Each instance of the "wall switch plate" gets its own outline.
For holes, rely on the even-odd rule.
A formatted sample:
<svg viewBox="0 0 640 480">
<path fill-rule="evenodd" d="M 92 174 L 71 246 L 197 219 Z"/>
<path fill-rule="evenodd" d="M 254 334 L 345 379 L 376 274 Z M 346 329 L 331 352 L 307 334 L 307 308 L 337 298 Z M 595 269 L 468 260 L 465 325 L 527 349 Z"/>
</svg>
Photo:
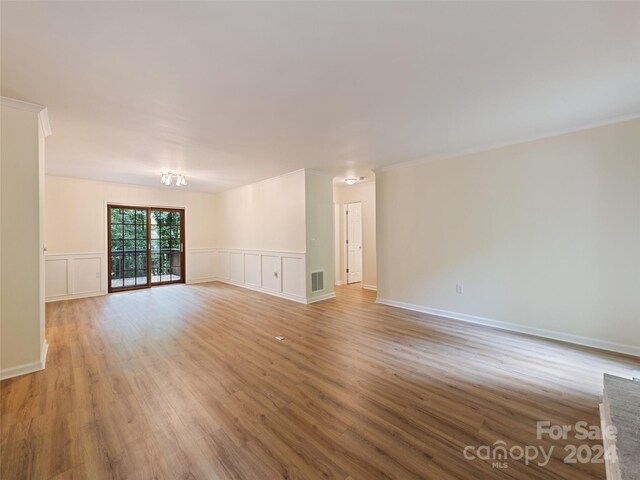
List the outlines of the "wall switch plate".
<svg viewBox="0 0 640 480">
<path fill-rule="evenodd" d="M 464 287 L 462 283 L 457 283 L 456 286 L 456 293 L 459 294 L 463 294 L 464 292 Z"/>
</svg>

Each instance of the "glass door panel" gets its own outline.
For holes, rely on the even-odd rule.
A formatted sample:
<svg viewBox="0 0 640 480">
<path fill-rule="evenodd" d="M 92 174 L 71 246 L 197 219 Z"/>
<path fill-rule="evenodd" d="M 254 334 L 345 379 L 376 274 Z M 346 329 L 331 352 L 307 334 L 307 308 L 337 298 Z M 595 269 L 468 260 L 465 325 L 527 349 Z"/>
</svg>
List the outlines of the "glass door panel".
<svg viewBox="0 0 640 480">
<path fill-rule="evenodd" d="M 148 286 L 147 243 L 147 226 L 148 220 L 147 209 L 130 207 L 119 207 L 109 206 L 108 210 L 109 220 L 109 238 L 110 252 L 109 263 L 110 279 L 109 290 L 127 289 Z"/>
<path fill-rule="evenodd" d="M 184 281 L 183 266 L 183 211 L 179 210 L 159 209 L 152 209 L 150 213 L 151 253 L 151 280 L 153 284 L 180 282 Z"/>
</svg>

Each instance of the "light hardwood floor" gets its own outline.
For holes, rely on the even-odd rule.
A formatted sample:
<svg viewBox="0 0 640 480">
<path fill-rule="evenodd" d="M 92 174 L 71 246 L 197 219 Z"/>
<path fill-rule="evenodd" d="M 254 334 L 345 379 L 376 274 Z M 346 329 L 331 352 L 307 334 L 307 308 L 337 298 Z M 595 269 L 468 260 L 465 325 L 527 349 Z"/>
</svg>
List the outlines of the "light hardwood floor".
<svg viewBox="0 0 640 480">
<path fill-rule="evenodd" d="M 558 441 L 536 439 L 536 420 L 547 420 L 555 424 L 597 423 L 603 372 L 629 376 L 640 368 L 636 359 L 438 318 L 375 304 L 375 294 L 355 286 L 337 288 L 337 298 L 307 306 L 219 283 L 194 286 L 176 285 L 47 305 L 47 338 L 50 345 L 46 371 L 1 382 L 1 479 L 197 478 L 274 479 L 278 478 L 399 479 L 604 479 L 603 464 L 564 464 L 565 444 L 583 444 L 572 437 Z M 490 461 L 464 459 L 464 446 L 492 445 L 500 439 L 508 445 L 555 447 L 550 463 L 545 468 L 510 459 L 506 469 L 493 468 Z M 282 343 L 274 339 L 277 334 L 287 337 Z"/>
</svg>

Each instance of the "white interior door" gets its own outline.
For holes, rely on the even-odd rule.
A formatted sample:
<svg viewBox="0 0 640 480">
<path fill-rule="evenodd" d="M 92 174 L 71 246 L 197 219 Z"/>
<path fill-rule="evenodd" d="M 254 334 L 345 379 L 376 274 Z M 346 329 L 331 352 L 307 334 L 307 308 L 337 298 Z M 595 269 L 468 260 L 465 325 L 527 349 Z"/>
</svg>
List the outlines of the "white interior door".
<svg viewBox="0 0 640 480">
<path fill-rule="evenodd" d="M 362 219 L 361 202 L 356 203 L 350 203 L 346 205 L 346 217 L 347 233 L 346 237 L 347 249 L 347 283 L 362 282 Z"/>
</svg>

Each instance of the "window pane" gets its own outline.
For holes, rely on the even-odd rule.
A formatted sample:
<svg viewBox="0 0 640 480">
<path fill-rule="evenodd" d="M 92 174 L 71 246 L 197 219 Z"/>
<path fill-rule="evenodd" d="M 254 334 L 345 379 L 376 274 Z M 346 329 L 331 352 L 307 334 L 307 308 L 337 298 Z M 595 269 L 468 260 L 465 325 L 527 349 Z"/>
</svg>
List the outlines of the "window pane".
<svg viewBox="0 0 640 480">
<path fill-rule="evenodd" d="M 125 271 L 130 271 L 135 269 L 135 255 L 133 254 L 125 254 L 124 257 L 124 267 Z"/>
<path fill-rule="evenodd" d="M 136 223 L 140 225 L 146 225 L 147 221 L 147 217 L 146 210 L 137 210 L 135 215 L 136 219 Z"/>
<path fill-rule="evenodd" d="M 146 252 L 147 243 L 145 239 L 141 240 L 139 238 L 136 242 L 136 251 L 139 252 Z"/>
<path fill-rule="evenodd" d="M 112 251 L 122 251 L 123 247 L 123 241 L 121 240 L 112 240 Z"/>
<path fill-rule="evenodd" d="M 127 252 L 131 252 L 135 251 L 136 246 L 136 242 L 135 239 L 127 239 L 123 241 L 123 247 L 126 253 Z"/>
<path fill-rule="evenodd" d="M 146 225 L 139 225 L 137 226 L 136 227 L 136 235 L 138 239 L 146 239 L 147 233 Z"/>
<path fill-rule="evenodd" d="M 147 264 L 147 255 L 145 254 L 137 254 L 136 257 L 136 268 L 139 270 L 144 270 L 146 274 Z"/>
<path fill-rule="evenodd" d="M 146 270 L 143 271 L 139 270 L 137 272 L 136 281 L 136 285 L 146 285 L 147 283 L 147 274 Z"/>
<path fill-rule="evenodd" d="M 111 208 L 111 223 L 122 223 L 122 216 L 123 214 L 122 209 L 116 208 Z"/>
<path fill-rule="evenodd" d="M 121 224 L 112 224 L 111 227 L 111 231 L 112 239 L 122 239 L 123 233 L 123 228 Z"/>
<path fill-rule="evenodd" d="M 124 224 L 123 229 L 123 235 L 124 239 L 134 239 L 136 235 L 136 227 L 133 225 Z"/>
<path fill-rule="evenodd" d="M 112 271 L 111 275 L 112 279 L 117 278 L 121 278 L 123 274 L 123 269 L 122 256 L 118 255 L 112 255 L 111 259 L 112 267 Z"/>
<path fill-rule="evenodd" d="M 124 220 L 123 220 L 125 224 L 134 224 L 136 223 L 135 210 L 131 209 L 124 209 Z"/>
<path fill-rule="evenodd" d="M 179 212 L 171 212 L 169 216 L 170 222 L 173 225 L 180 225 L 180 216 L 181 216 Z"/>
</svg>

